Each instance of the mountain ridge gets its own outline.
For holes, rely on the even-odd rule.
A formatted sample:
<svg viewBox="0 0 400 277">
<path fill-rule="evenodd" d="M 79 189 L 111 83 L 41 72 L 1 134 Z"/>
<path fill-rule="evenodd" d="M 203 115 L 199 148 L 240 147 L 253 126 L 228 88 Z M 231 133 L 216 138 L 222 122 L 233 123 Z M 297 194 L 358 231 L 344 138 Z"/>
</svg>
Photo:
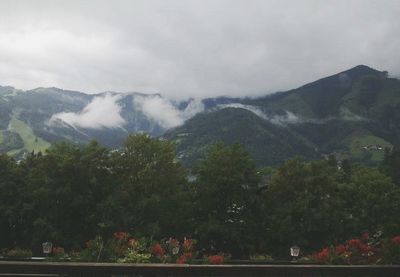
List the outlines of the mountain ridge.
<svg viewBox="0 0 400 277">
<path fill-rule="evenodd" d="M 179 101 L 166 99 L 160 94 L 104 92 L 93 94 L 55 88 L 37 88 L 26 91 L 16 89 L 10 86 L 0 86 L 0 151 L 19 156 L 23 152 L 35 150 L 36 140 L 40 150 L 50 143 L 62 140 L 84 143 L 92 139 L 97 139 L 103 144 L 113 147 L 120 147 L 128 133 L 148 133 L 154 136 L 161 136 L 176 142 L 178 154 L 184 163 L 191 164 L 200 158 L 209 146 L 217 141 L 228 143 L 238 142 L 243 143 L 260 166 L 272 165 L 299 154 L 311 160 L 332 153 L 340 157 L 348 157 L 375 163 L 382 155 L 360 152 L 358 144 L 378 142 L 389 147 L 400 145 L 400 81 L 394 78 L 389 78 L 387 71 L 379 71 L 364 65 L 359 65 L 350 69 L 317 80 L 294 89 L 258 97 L 220 97 Z"/>
</svg>

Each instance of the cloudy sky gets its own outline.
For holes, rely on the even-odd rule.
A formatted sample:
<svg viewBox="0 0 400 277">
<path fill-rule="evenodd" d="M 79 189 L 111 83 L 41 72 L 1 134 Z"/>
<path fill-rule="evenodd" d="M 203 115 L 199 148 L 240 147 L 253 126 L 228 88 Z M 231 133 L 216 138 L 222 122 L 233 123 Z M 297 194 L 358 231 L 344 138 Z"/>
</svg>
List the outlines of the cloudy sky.
<svg viewBox="0 0 400 277">
<path fill-rule="evenodd" d="M 359 64 L 365 64 L 398 76 L 400 72 L 399 52 L 400 46 L 400 1 L 383 0 L 287 1 L 251 0 L 174 0 L 162 1 L 142 0 L 79 1 L 63 0 L 36 1 L 0 0 L 0 85 L 10 85 L 24 89 L 53 86 L 92 93 L 106 91 L 160 93 L 171 98 L 204 97 L 224 95 L 237 96 L 253 96 L 293 88 L 315 79 L 339 72 Z"/>
</svg>

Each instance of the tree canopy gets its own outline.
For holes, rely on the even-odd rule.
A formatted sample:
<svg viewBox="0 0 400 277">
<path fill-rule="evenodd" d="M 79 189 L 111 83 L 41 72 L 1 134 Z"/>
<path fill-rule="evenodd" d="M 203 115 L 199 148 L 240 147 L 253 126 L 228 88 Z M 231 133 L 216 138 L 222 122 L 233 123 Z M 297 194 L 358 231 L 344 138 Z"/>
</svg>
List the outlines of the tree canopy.
<svg viewBox="0 0 400 277">
<path fill-rule="evenodd" d="M 113 150 L 105 148 L 94 141 L 86 145 L 56 143 L 44 153 L 31 153 L 23 160 L 17 162 L 6 155 L 0 155 L 0 248 L 28 247 L 38 254 L 42 242 L 49 241 L 69 249 L 79 249 L 88 240 L 98 235 L 109 236 L 116 231 L 126 231 L 137 237 L 145 236 L 159 239 L 173 237 L 191 237 L 197 239 L 200 251 L 230 253 L 235 257 L 243 257 L 255 253 L 268 253 L 280 257 L 287 257 L 289 247 L 295 244 L 310 252 L 366 231 L 376 232 L 380 231 L 390 235 L 400 233 L 400 188 L 397 178 L 398 151 L 388 152 L 385 160 L 380 167 L 358 165 L 348 161 L 339 162 L 334 159 L 308 162 L 301 159 L 292 159 L 275 168 L 257 169 L 254 162 L 240 144 L 229 145 L 217 144 L 210 148 L 206 156 L 193 169 L 185 169 L 176 157 L 173 143 L 143 135 L 129 135 L 122 149 Z"/>
</svg>

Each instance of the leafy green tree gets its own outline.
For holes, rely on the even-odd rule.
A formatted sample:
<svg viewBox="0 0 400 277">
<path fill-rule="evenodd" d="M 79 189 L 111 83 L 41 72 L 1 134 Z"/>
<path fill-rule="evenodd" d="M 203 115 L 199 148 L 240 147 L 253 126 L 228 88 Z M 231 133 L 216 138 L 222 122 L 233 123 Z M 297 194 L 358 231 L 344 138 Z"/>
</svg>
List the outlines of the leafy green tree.
<svg viewBox="0 0 400 277">
<path fill-rule="evenodd" d="M 22 203 L 19 197 L 23 185 L 18 175 L 18 170 L 17 165 L 13 159 L 2 153 L 0 156 L 0 229 L 0 248 L 15 246 L 19 240 L 19 231 L 21 223 L 19 216 L 19 209 Z"/>
<path fill-rule="evenodd" d="M 54 144 L 44 155 L 38 154 L 32 154 L 20 164 L 25 173 L 28 194 L 25 201 L 29 208 L 25 212 L 24 217 L 32 219 L 27 227 L 32 238 L 32 245 L 37 247 L 44 241 L 48 240 L 68 248 L 78 247 L 80 243 L 94 236 L 98 231 L 97 223 L 101 221 L 98 206 L 109 195 L 111 176 L 108 171 L 107 164 L 108 150 L 100 146 L 95 141 L 85 146 L 81 146 L 67 143 Z"/>
<path fill-rule="evenodd" d="M 115 192 L 108 200 L 109 208 L 109 221 L 114 223 L 114 227 L 129 231 L 133 234 L 159 237 L 164 237 L 182 234 L 189 228 L 185 224 L 184 217 L 186 213 L 183 209 L 188 198 L 184 191 L 187 189 L 185 171 L 175 157 L 175 152 L 173 144 L 165 140 L 155 139 L 143 134 L 144 135 L 130 135 L 125 142 L 123 151 L 114 152 L 111 170 L 115 179 Z"/>
<path fill-rule="evenodd" d="M 288 161 L 279 168 L 264 193 L 264 201 L 263 205 L 265 210 L 263 220 L 266 229 L 264 235 L 266 243 L 266 251 L 283 257 L 287 257 L 291 246 L 295 244 L 309 251 L 315 250 L 325 243 L 335 240 L 338 236 L 342 235 L 341 226 L 344 216 L 342 208 L 344 203 L 339 196 L 338 184 L 336 179 L 340 177 L 336 167 L 332 167 L 326 161 L 307 163 L 298 159 Z"/>
<path fill-rule="evenodd" d="M 200 162 L 195 170 L 195 174 L 197 178 L 194 185 L 194 207 L 196 223 L 195 237 L 199 239 L 202 246 L 229 252 L 236 256 L 239 256 L 247 254 L 254 250 L 255 233 L 257 224 L 255 217 L 257 213 L 256 193 L 260 179 L 254 163 L 241 145 L 235 144 L 231 146 L 225 146 L 222 144 L 216 144 L 210 150 L 204 160 Z"/>
<path fill-rule="evenodd" d="M 343 194 L 342 198 L 347 202 L 347 208 L 352 220 L 352 231 L 349 227 L 348 233 L 356 234 L 367 230 L 371 232 L 382 231 L 387 234 L 394 234 L 400 231 L 400 221 L 398 217 L 400 210 L 400 189 L 392 182 L 390 178 L 378 171 L 378 169 L 364 166 L 358 166 L 353 169 L 353 173 L 351 179 L 343 188 Z"/>
<path fill-rule="evenodd" d="M 385 148 L 385 154 L 384 159 L 381 166 L 382 171 L 392 178 L 393 182 L 399 185 L 400 185 L 400 150 L 399 150 L 395 148 L 391 150 Z"/>
</svg>

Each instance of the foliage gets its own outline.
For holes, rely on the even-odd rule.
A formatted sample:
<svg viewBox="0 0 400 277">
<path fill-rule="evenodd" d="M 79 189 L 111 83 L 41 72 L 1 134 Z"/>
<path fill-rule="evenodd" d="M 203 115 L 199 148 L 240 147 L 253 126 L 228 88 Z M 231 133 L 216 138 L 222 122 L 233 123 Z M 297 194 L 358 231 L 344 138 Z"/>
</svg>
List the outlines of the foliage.
<svg viewBox="0 0 400 277">
<path fill-rule="evenodd" d="M 178 239 L 170 238 L 159 243 L 146 238 L 134 238 L 125 232 L 115 232 L 112 238 L 104 242 L 103 238 L 98 236 L 94 239 L 87 242 L 86 247 L 79 255 L 78 260 L 89 261 L 114 261 L 120 263 L 148 263 L 152 262 L 163 263 L 176 263 L 180 264 L 185 263 L 191 263 L 196 256 L 195 246 L 196 242 L 195 240 L 185 238 L 181 243 Z"/>
<path fill-rule="evenodd" d="M 4 256 L 8 258 L 31 258 L 32 256 L 32 251 L 29 249 L 14 248 L 6 251 L 5 250 Z"/>
<path fill-rule="evenodd" d="M 116 184 L 113 197 L 109 199 L 109 211 L 104 211 L 107 216 L 107 220 L 112 221 L 120 228 L 127 230 L 135 230 L 137 236 L 145 235 L 154 236 L 159 238 L 179 234 L 187 230 L 181 217 L 185 215 L 184 206 L 188 200 L 184 187 L 186 183 L 185 173 L 180 164 L 175 159 L 174 149 L 171 143 L 157 139 L 153 139 L 146 135 L 132 135 L 127 138 L 123 151 L 115 153 L 111 158 L 113 177 Z"/>
<path fill-rule="evenodd" d="M 92 240 L 90 240 L 86 242 L 86 248 L 80 252 L 80 253 L 79 257 L 84 261 L 94 262 L 98 262 L 102 260 L 104 260 L 104 252 L 105 244 L 102 237 L 101 236 L 97 236 Z"/>
<path fill-rule="evenodd" d="M 260 234 L 264 237 L 265 249 L 282 257 L 286 256 L 291 245 L 298 244 L 301 248 L 310 251 L 315 251 L 322 245 L 344 239 L 350 235 L 354 235 L 361 230 L 382 231 L 389 234 L 397 233 L 400 227 L 397 215 L 400 211 L 398 201 L 400 199 L 399 188 L 392 183 L 390 179 L 375 169 L 363 166 L 353 166 L 347 170 L 333 166 L 326 161 L 307 163 L 301 160 L 291 160 L 280 167 L 265 191 L 263 205 L 264 222 L 265 234 Z"/>
<path fill-rule="evenodd" d="M 391 150 L 389 149 L 385 149 L 385 157 L 382 163 L 381 168 L 382 171 L 392 178 L 393 182 L 397 184 L 398 185 L 400 185 L 400 170 L 399 172 L 400 164 L 400 150 L 395 148 Z"/>
<path fill-rule="evenodd" d="M 127 248 L 123 254 L 122 252 L 122 258 L 117 259 L 117 262 L 122 263 L 148 263 L 150 262 L 151 254 L 148 250 L 147 243 L 145 239 L 138 239 L 140 240 L 133 239 L 129 239 L 127 244 Z"/>
<path fill-rule="evenodd" d="M 54 259 L 82 259 L 90 261 L 192 262 L 196 255 L 214 255 L 220 253 L 231 253 L 233 258 L 247 258 L 255 253 L 268 253 L 279 259 L 288 259 L 290 245 L 299 245 L 305 255 L 316 251 L 325 245 L 334 245 L 367 230 L 373 233 L 381 230 L 388 238 L 400 233 L 400 188 L 395 177 L 397 162 L 397 152 L 388 152 L 386 161 L 379 168 L 354 164 L 348 160 L 338 160 L 332 156 L 328 161 L 316 161 L 310 162 L 300 159 L 289 160 L 279 167 L 259 170 L 242 146 L 236 144 L 229 146 L 218 144 L 213 146 L 202 161 L 190 173 L 191 179 L 176 158 L 173 145 L 167 141 L 151 138 L 145 135 L 129 136 L 124 149 L 112 151 L 93 141 L 87 145 L 77 145 L 66 143 L 55 144 L 44 153 L 32 153 L 19 163 L 6 155 L 0 155 L 0 248 L 16 248 L 31 249 L 34 255 L 42 255 L 41 242 L 49 241 L 66 249 L 53 254 Z M 181 241 L 165 238 L 194 238 L 198 241 L 188 239 Z"/>
<path fill-rule="evenodd" d="M 254 254 L 249 257 L 251 261 L 262 262 L 270 262 L 274 261 L 273 257 L 271 255 L 265 254 Z"/>
<path fill-rule="evenodd" d="M 353 238 L 348 240 L 343 244 L 338 244 L 334 246 L 326 247 L 314 254 L 310 259 L 317 263 L 328 264 L 400 264 L 400 236 L 395 236 L 391 238 L 382 239 L 382 233 L 379 232 L 370 237 L 369 233 L 365 233 L 360 237 Z"/>
<path fill-rule="evenodd" d="M 229 252 L 235 255 L 245 255 L 253 251 L 252 247 L 256 238 L 254 233 L 256 222 L 254 218 L 257 214 L 257 199 L 255 194 L 258 188 L 259 177 L 255 166 L 245 151 L 240 145 L 236 144 L 230 147 L 226 147 L 221 144 L 217 144 L 210 151 L 208 155 L 204 160 L 200 162 L 195 171 L 197 179 L 194 185 L 194 202 L 196 214 L 194 216 L 197 223 L 195 231 L 195 236 L 199 238 L 200 244 L 204 247 L 212 247 L 208 250 L 216 249 L 223 251 Z"/>
</svg>

